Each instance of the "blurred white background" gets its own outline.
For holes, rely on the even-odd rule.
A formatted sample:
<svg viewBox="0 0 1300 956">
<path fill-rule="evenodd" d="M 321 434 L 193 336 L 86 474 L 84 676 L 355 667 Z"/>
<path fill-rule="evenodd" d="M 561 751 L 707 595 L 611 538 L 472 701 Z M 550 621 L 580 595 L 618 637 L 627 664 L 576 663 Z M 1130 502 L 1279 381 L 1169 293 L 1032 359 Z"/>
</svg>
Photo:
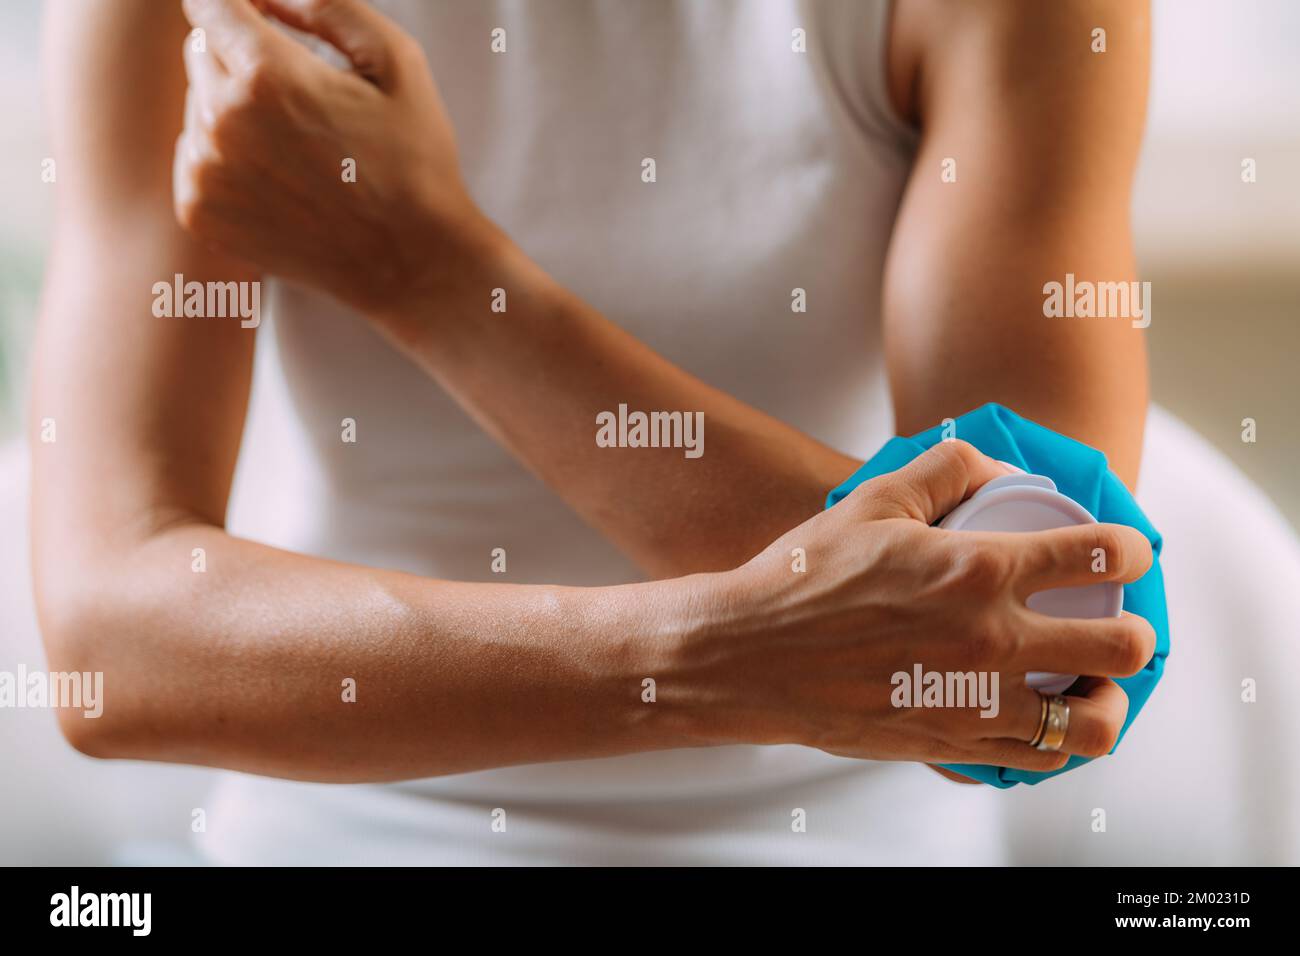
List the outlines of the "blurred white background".
<svg viewBox="0 0 1300 956">
<path fill-rule="evenodd" d="M 1153 81 L 1148 128 L 1134 204 L 1141 277 L 1153 282 L 1154 320 L 1150 330 L 1154 398 L 1196 429 L 1269 494 L 1293 524 L 1300 525 L 1300 367 L 1300 55 L 1300 4 L 1289 0 L 1156 0 Z M 39 181 L 45 155 L 38 65 L 40 2 L 8 0 L 0 5 L 0 376 L 0 510 L 4 548 L 0 567 L 0 669 L 44 666 L 35 638 L 24 566 L 14 564 L 24 543 L 22 454 L 16 446 L 29 344 L 47 241 L 54 188 Z M 0 862 L 97 863 L 122 858 L 123 841 L 148 841 L 184 830 L 205 782 L 205 771 L 95 763 L 57 743 L 50 713 L 0 710 Z M 1266 856 L 1270 844 L 1298 838 L 1291 820 L 1279 831 L 1237 819 L 1260 808 L 1225 797 L 1201 817 L 1205 834 L 1187 833 L 1188 842 L 1140 840 L 1111 862 L 1249 862 Z M 1048 863 L 1086 860 L 1086 837 L 1073 836 L 1068 855 L 1045 857 L 1023 833 L 1019 837 L 1022 858 Z M 1193 498 L 1201 475 L 1165 475 L 1162 480 Z M 1172 692 L 1152 705 L 1191 727 Z M 1241 421 L 1248 416 L 1258 421 L 1258 443 L 1241 443 Z M 1069 800 L 1092 807 L 1083 773 Z M 1164 753 L 1150 737 L 1135 743 L 1157 764 Z M 1242 159 L 1257 161 L 1258 182 L 1241 182 Z M 1022 787 L 1007 804 L 1028 811 L 1032 792 Z M 1231 633 L 1233 613 L 1214 625 Z M 1261 677 L 1276 662 L 1256 659 Z M 1181 667 L 1198 667 L 1195 648 Z"/>
</svg>

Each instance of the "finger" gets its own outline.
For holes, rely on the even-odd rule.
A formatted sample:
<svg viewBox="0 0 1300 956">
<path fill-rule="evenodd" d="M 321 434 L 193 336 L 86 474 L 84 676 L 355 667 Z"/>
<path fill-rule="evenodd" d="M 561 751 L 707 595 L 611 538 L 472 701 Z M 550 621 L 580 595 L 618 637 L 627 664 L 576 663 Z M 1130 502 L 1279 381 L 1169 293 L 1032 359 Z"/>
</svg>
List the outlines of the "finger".
<svg viewBox="0 0 1300 956">
<path fill-rule="evenodd" d="M 1017 676 L 1013 685 L 1011 679 L 999 680 L 998 711 L 994 717 L 978 717 L 971 729 L 973 735 L 982 740 L 1008 740 L 1026 742 L 1032 740 L 1037 733 L 1042 719 L 1042 697 L 1037 691 L 1025 686 L 1022 675 Z"/>
<path fill-rule="evenodd" d="M 953 782 L 965 785 L 977 785 L 979 781 L 966 777 L 948 769 L 934 764 L 927 764 L 931 769 L 940 775 Z"/>
<path fill-rule="evenodd" d="M 197 193 L 193 176 L 194 166 L 192 149 L 187 138 L 187 133 L 184 129 L 177 138 L 174 149 L 172 182 L 173 186 L 173 207 L 175 218 L 184 227 L 189 229 L 192 225 Z"/>
<path fill-rule="evenodd" d="M 191 86 L 186 92 L 184 125 L 175 143 L 172 174 L 173 194 L 173 208 L 176 219 L 186 230 L 195 231 L 200 227 L 198 217 L 200 192 L 197 178 L 200 168 L 215 158 L 216 154 L 211 137 L 196 117 L 198 96 Z"/>
<path fill-rule="evenodd" d="M 1040 671 L 1113 677 L 1134 675 L 1150 661 L 1155 650 L 1156 636 L 1153 628 L 1144 618 L 1126 612 L 1117 618 L 1079 619 L 1054 618 L 1027 609 L 1018 617 L 1020 638 L 1009 666 L 1016 671 Z"/>
<path fill-rule="evenodd" d="M 990 672 L 988 685 L 981 679 L 967 686 L 962 703 L 948 711 L 953 716 L 945 736 L 959 741 L 963 739 L 980 741 L 998 739 L 1030 740 L 1036 732 L 1041 718 L 1041 695 L 1024 685 L 1024 674 L 995 672 Z"/>
<path fill-rule="evenodd" d="M 1086 677 L 1076 683 L 1067 699 L 1070 710 L 1065 738 L 1061 748 L 1062 752 L 1093 758 L 1106 755 L 1114 749 L 1127 716 L 1129 704 L 1127 695 L 1121 687 L 1111 679 Z"/>
<path fill-rule="evenodd" d="M 1017 561 L 1018 572 L 1015 576 L 1021 598 L 1049 588 L 1083 586 L 1105 581 L 1128 583 L 1137 580 L 1149 570 L 1153 562 L 1152 548 L 1146 536 L 1135 528 L 1117 524 L 1088 524 L 1015 535 L 1009 544 Z"/>
<path fill-rule="evenodd" d="M 1062 746 L 1057 751 L 1039 751 L 1028 743 L 1037 737 L 1042 720 L 1042 695 L 1023 688 L 1024 693 L 1015 695 L 1004 705 L 999 720 L 989 722 L 993 733 L 1008 732 L 1010 737 L 993 736 L 958 749 L 958 756 L 943 758 L 952 762 L 982 763 L 1046 773 L 1059 769 L 1074 755 L 1092 758 L 1106 755 L 1114 748 L 1128 713 L 1128 697 L 1115 681 L 1104 678 L 1083 677 L 1076 683 L 1067 698 L 1070 710 L 1066 733 Z"/>
<path fill-rule="evenodd" d="M 963 440 L 941 441 L 900 469 L 864 483 L 849 496 L 868 503 L 872 518 L 906 517 L 932 524 L 988 481 L 1011 473 L 1010 467 L 984 455 Z"/>
<path fill-rule="evenodd" d="M 1065 738 L 1059 752 L 1091 757 L 1104 755 L 1112 750 L 1127 715 L 1128 697 L 1117 683 L 1107 678 L 1083 677 L 1074 684 L 1066 698 L 1070 707 L 1070 715 Z M 1038 737 L 1044 718 L 1044 694 L 1022 687 L 1022 693 L 1006 696 L 998 720 L 981 721 L 989 725 L 986 737 L 990 739 L 1003 738 L 1026 744 Z"/>
<path fill-rule="evenodd" d="M 183 0 L 184 12 L 191 25 L 205 30 L 207 47 L 216 53 L 227 67 L 233 70 L 252 68 L 265 48 L 290 41 L 275 32 L 269 23 L 248 0 Z"/>
<path fill-rule="evenodd" d="M 406 35 L 399 26 L 370 5 L 359 0 L 333 0 L 327 3 L 316 0 L 259 0 L 261 7 L 270 14 L 291 27 L 320 37 L 345 55 L 357 72 L 385 91 L 391 87 L 395 77 L 394 50 Z"/>
<path fill-rule="evenodd" d="M 183 59 L 189 85 L 186 101 L 186 125 L 196 122 L 204 129 L 211 129 L 215 115 L 214 107 L 224 93 L 225 85 L 230 77 L 214 53 L 199 49 L 187 38 L 184 47 Z"/>
<path fill-rule="evenodd" d="M 1061 769 L 1068 762 L 1070 755 L 1063 752 L 1040 751 L 1023 741 L 1002 739 L 991 739 L 970 746 L 963 757 L 952 762 L 983 764 L 1037 772 L 1050 772 Z"/>
<path fill-rule="evenodd" d="M 1028 743 L 1037 736 L 1044 719 L 1043 695 L 1023 684 L 1023 675 L 1018 675 L 1013 686 L 1011 679 L 1000 681 L 997 713 L 991 717 L 979 716 L 973 713 L 971 723 L 965 728 L 970 736 L 980 741 L 992 741 Z"/>
</svg>

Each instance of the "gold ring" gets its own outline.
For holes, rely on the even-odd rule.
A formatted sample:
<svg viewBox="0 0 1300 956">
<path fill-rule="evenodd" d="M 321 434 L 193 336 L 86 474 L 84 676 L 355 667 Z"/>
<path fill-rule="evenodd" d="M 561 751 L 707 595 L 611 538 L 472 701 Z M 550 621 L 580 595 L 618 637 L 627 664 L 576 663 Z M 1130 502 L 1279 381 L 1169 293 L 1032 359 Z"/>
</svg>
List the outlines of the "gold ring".
<svg viewBox="0 0 1300 956">
<path fill-rule="evenodd" d="M 1039 751 L 1059 751 L 1064 742 L 1068 727 L 1070 710 L 1067 699 L 1061 695 L 1043 696 L 1046 712 L 1044 724 L 1033 744 Z"/>
<path fill-rule="evenodd" d="M 1040 699 L 1040 716 L 1037 728 L 1029 743 L 1030 747 L 1036 747 L 1041 740 L 1046 730 L 1049 710 L 1047 695 L 1037 692 Z"/>
</svg>

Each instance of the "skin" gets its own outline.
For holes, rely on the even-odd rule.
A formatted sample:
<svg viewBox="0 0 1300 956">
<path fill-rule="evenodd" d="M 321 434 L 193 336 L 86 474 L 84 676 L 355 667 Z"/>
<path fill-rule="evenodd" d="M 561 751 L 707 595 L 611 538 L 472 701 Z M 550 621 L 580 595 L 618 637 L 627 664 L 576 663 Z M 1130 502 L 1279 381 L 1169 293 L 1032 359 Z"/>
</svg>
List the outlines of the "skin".
<svg viewBox="0 0 1300 956">
<path fill-rule="evenodd" d="M 1137 279 L 1128 208 L 1145 115 L 1149 61 L 1149 8 L 1144 2 L 1075 0 L 1042 4 L 1003 0 L 974 4 L 956 0 L 907 0 L 898 7 L 890 88 L 897 109 L 923 130 L 916 162 L 899 214 L 886 264 L 885 345 L 899 432 L 910 433 L 983 401 L 997 401 L 1106 452 L 1112 468 L 1132 489 L 1136 484 L 1148 394 L 1144 332 L 1123 319 L 1097 320 L 1044 319 L 1042 286 L 1071 272 L 1080 280 L 1125 282 Z M 1100 25 L 1108 30 L 1108 52 L 1092 53 L 1091 32 Z M 957 183 L 943 183 L 938 174 L 945 157 L 957 160 Z"/>
<path fill-rule="evenodd" d="M 418 46 L 375 11 L 358 3 L 262 2 L 263 11 L 328 39 L 353 61 L 353 72 L 334 70 L 274 30 L 247 0 L 193 0 L 184 12 L 207 32 L 207 53 L 177 55 L 187 24 L 145 0 L 51 5 L 47 57 L 61 193 L 37 350 L 32 415 L 58 421 L 58 442 L 33 442 L 33 562 L 38 610 L 53 670 L 102 670 L 113 701 L 97 722 L 62 715 L 64 734 L 87 754 L 205 764 L 310 780 L 392 780 L 543 761 L 725 743 L 798 743 L 860 758 L 989 763 L 1055 770 L 1069 754 L 1102 755 L 1115 743 L 1127 702 L 1110 677 L 1135 673 L 1151 656 L 1155 637 L 1144 620 L 1058 621 L 1028 611 L 1023 599 L 1043 588 L 1140 577 L 1152 560 L 1143 536 L 1108 525 L 1015 536 L 943 532 L 929 525 L 1005 468 L 961 442 L 946 443 L 821 513 L 821 499 L 858 463 L 683 373 L 556 284 L 475 208 L 462 183 L 451 127 Z M 440 582 L 298 555 L 230 537 L 222 526 L 247 398 L 253 335 L 235 322 L 151 318 L 152 283 L 173 274 L 227 281 L 274 273 L 322 288 L 365 314 L 497 438 L 657 580 L 609 589 Z M 903 207 L 887 281 L 890 377 L 918 375 L 942 341 L 954 366 L 929 386 L 894 382 L 900 429 L 916 428 L 993 398 L 1106 449 L 1126 480 L 1135 476 L 1145 381 L 1098 369 L 1140 365 L 1140 339 L 1091 322 L 1042 332 L 1041 294 L 1005 287 L 1027 314 L 985 323 L 995 292 L 957 285 L 1031 263 L 1031 287 L 1089 263 L 1113 280 L 1128 274 L 1111 194 L 1128 186 L 1081 170 L 1070 186 L 1110 199 L 1099 214 L 1081 200 L 1048 224 L 1015 220 L 998 241 L 969 242 L 987 183 L 936 196 L 924 159 L 959 148 L 966 170 L 993 169 L 1045 133 L 1006 125 L 1032 141 L 992 146 L 935 118 Z M 594 457 L 594 413 L 624 400 L 634 407 L 703 409 L 709 424 L 709 453 L 684 470 L 680 454 Z M 1000 671 L 1002 711 L 990 721 L 969 710 L 892 708 L 889 676 L 920 659 L 928 669 Z M 1070 732 L 1060 755 L 1032 751 L 1039 697 L 1022 684 L 1029 669 L 1092 674 L 1073 689 Z M 916 109 L 939 115 L 959 81 L 944 69 L 915 67 Z M 977 64 L 1022 29 L 1001 7 L 975 35 L 988 49 L 961 54 Z M 1054 374 L 1032 374 L 977 337 L 1040 354 Z M 509 324 L 485 310 L 485 289 L 509 288 Z M 926 249 L 930 243 L 986 262 L 954 270 Z M 789 552 L 803 546 L 816 571 L 791 574 Z M 364 169 L 356 184 L 340 184 L 342 156 Z M 357 704 L 340 704 L 340 681 L 358 680 Z M 655 677 L 659 702 L 641 704 L 641 680 Z M 206 549 L 207 573 L 190 572 L 194 547 Z M 1090 571 L 1095 547 L 1109 554 L 1106 574 Z M 982 377 L 1009 377 L 992 395 Z M 507 396 L 487 383 L 519 381 Z M 914 276 L 928 255 L 929 285 Z M 743 476 L 747 495 L 727 492 Z"/>
</svg>

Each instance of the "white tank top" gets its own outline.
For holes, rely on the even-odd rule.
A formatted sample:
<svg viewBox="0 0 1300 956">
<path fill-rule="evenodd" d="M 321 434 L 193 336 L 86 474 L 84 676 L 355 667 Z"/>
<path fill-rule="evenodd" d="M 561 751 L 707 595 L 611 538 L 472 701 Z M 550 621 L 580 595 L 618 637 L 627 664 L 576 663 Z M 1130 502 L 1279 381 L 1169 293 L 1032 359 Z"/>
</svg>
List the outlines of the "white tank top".
<svg viewBox="0 0 1300 956">
<path fill-rule="evenodd" d="M 466 181 L 479 205 L 553 276 L 668 359 L 704 380 L 841 450 L 866 458 L 891 432 L 880 343 L 881 266 L 915 145 L 914 132 L 892 113 L 886 91 L 887 3 L 858 0 L 648 0 L 461 3 L 453 0 L 389 0 L 375 3 L 422 42 L 456 129 Z M 314 293 L 280 284 L 272 290 L 270 327 L 261 330 L 253 410 L 230 523 L 235 532 L 300 552 L 447 579 L 596 586 L 639 579 L 635 567 L 481 431 L 429 378 L 396 352 L 357 315 Z M 832 773 L 880 773 L 879 766 L 796 747 L 728 747 L 513 768 L 374 788 L 438 799 L 606 800 L 746 792 Z M 226 788 L 254 787 L 263 813 L 284 784 L 233 777 Z M 508 574 L 490 572 L 492 549 L 506 549 Z M 339 440 L 344 418 L 356 421 L 356 445 Z M 807 311 L 792 310 L 795 289 L 804 291 Z M 504 30 L 505 52 L 492 51 L 495 29 Z M 654 159 L 655 182 L 643 181 L 646 159 Z"/>
</svg>

